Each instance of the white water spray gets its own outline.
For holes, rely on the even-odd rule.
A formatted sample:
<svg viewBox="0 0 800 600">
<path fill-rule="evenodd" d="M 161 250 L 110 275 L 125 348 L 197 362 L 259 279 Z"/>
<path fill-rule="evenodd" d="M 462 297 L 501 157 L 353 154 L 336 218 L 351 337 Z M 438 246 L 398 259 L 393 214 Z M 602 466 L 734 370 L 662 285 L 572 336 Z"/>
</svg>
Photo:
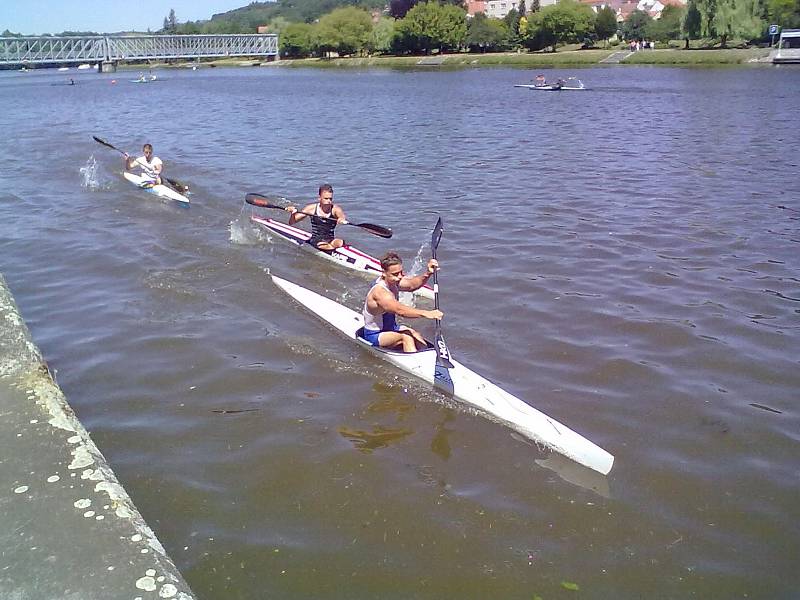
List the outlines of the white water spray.
<svg viewBox="0 0 800 600">
<path fill-rule="evenodd" d="M 84 166 L 79 169 L 83 179 L 82 186 L 85 188 L 92 190 L 100 189 L 101 187 L 97 172 L 97 162 L 93 155 L 91 155 Z"/>
</svg>

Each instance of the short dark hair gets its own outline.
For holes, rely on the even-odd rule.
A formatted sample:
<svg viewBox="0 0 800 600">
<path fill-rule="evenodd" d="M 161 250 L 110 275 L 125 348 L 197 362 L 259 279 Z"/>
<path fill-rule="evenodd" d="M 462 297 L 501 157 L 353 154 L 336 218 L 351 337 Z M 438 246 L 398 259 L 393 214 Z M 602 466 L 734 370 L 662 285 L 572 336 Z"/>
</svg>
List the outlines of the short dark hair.
<svg viewBox="0 0 800 600">
<path fill-rule="evenodd" d="M 152 151 L 153 149 L 152 145 L 149 143 L 147 143 L 143 145 L 143 151 L 149 150 Z"/>
<path fill-rule="evenodd" d="M 402 265 L 402 261 L 401 257 L 397 253 L 393 251 L 388 251 L 380 260 L 381 267 L 384 272 L 386 272 L 390 266 L 397 265 Z"/>
<path fill-rule="evenodd" d="M 328 191 L 332 193 L 333 193 L 333 189 L 332 185 L 327 183 L 324 183 L 320 185 L 318 193 L 321 195 L 323 191 Z"/>
</svg>

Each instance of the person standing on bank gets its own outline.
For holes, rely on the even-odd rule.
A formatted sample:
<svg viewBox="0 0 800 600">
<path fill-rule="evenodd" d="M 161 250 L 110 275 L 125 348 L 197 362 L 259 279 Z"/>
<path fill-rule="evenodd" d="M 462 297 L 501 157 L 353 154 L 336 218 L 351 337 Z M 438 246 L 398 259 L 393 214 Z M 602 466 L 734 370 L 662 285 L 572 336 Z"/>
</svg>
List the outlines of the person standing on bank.
<svg viewBox="0 0 800 600">
<path fill-rule="evenodd" d="M 143 155 L 139 157 L 135 158 L 124 152 L 125 160 L 125 171 L 131 171 L 135 168 L 141 169 L 145 184 L 154 185 L 162 184 L 161 174 L 163 169 L 163 164 L 160 158 L 153 155 L 153 148 L 151 144 L 147 143 L 143 145 Z"/>
<path fill-rule="evenodd" d="M 289 224 L 292 225 L 310 216 L 311 221 L 311 238 L 306 242 L 323 251 L 330 252 L 344 245 L 344 241 L 334 237 L 334 231 L 337 224 L 344 224 L 348 222 L 342 208 L 333 202 L 333 187 L 329 184 L 322 184 L 319 188 L 317 202 L 307 205 L 300 210 L 293 206 L 288 206 L 284 209 L 291 213 Z"/>
<path fill-rule="evenodd" d="M 418 332 L 411 328 L 397 325 L 395 317 L 440 319 L 444 316 L 441 310 L 423 310 L 408 306 L 399 301 L 399 291 L 412 292 L 422 287 L 439 267 L 437 259 L 429 259 L 425 273 L 413 277 L 405 274 L 401 257 L 396 252 L 390 252 L 381 258 L 382 273 L 367 294 L 362 312 L 364 320 L 364 338 L 374 346 L 392 349 L 402 348 L 402 352 L 415 352 L 427 347 L 425 340 Z"/>
</svg>

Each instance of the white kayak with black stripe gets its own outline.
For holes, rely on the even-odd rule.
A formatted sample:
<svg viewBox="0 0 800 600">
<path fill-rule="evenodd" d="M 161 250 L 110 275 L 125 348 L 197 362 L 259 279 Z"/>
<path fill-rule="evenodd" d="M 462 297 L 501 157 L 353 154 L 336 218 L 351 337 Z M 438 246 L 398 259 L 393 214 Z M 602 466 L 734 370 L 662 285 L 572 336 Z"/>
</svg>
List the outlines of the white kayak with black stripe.
<svg viewBox="0 0 800 600">
<path fill-rule="evenodd" d="M 375 347 L 358 335 L 364 324 L 362 315 L 334 301 L 279 277 L 271 275 L 273 282 L 307 309 L 334 327 L 348 338 L 399 368 L 431 384 L 480 413 L 504 424 L 520 434 L 604 475 L 611 470 L 614 460 L 612 455 L 584 437 L 529 405 L 456 361 L 452 360 L 452 368 L 437 366 L 437 353 L 429 341 L 427 349 L 412 354 Z"/>
<path fill-rule="evenodd" d="M 162 184 L 152 185 L 149 179 L 137 174 L 131 172 L 125 171 L 123 175 L 127 181 L 148 192 L 157 196 L 177 201 L 183 205 L 188 207 L 190 203 L 188 198 L 170 187 Z"/>
<path fill-rule="evenodd" d="M 319 250 L 306 242 L 312 237 L 310 233 L 282 222 L 252 214 L 251 220 L 284 239 L 293 243 L 302 249 L 314 254 L 314 255 L 367 275 L 373 279 L 378 277 L 382 272 L 379 260 L 347 244 L 329 253 Z M 434 296 L 431 286 L 425 285 L 413 294 L 432 300 Z"/>
</svg>

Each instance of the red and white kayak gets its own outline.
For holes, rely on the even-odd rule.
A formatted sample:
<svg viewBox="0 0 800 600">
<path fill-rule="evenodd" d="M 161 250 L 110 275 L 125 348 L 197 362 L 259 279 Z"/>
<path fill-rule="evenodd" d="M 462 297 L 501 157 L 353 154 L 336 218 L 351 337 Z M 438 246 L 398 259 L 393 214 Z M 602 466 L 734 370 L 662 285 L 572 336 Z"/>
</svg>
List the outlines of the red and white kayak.
<svg viewBox="0 0 800 600">
<path fill-rule="evenodd" d="M 364 324 L 362 315 L 330 299 L 281 278 L 271 275 L 273 282 L 307 309 L 342 333 L 349 339 L 399 368 L 429 383 L 483 415 L 504 424 L 527 438 L 544 445 L 576 462 L 605 475 L 611 470 L 614 460 L 612 455 L 584 437 L 529 405 L 456 361 L 452 360 L 452 368 L 437 366 L 437 354 L 430 341 L 427 349 L 412 354 L 375 347 L 358 335 Z"/>
<path fill-rule="evenodd" d="M 251 220 L 299 247 L 317 256 L 331 261 L 366 275 L 374 279 L 381 274 L 382 270 L 378 260 L 350 245 L 346 244 L 330 253 L 319 250 L 305 242 L 312 237 L 310 233 L 282 222 L 252 214 Z M 427 285 L 414 292 L 415 294 L 428 299 L 434 299 L 433 289 Z"/>
<path fill-rule="evenodd" d="M 150 193 L 160 197 L 178 201 L 184 206 L 188 207 L 190 203 L 189 199 L 185 196 L 179 193 L 170 187 L 162 184 L 155 185 L 151 185 L 149 180 L 137 174 L 126 171 L 122 173 L 125 179 L 142 189 Z"/>
</svg>

